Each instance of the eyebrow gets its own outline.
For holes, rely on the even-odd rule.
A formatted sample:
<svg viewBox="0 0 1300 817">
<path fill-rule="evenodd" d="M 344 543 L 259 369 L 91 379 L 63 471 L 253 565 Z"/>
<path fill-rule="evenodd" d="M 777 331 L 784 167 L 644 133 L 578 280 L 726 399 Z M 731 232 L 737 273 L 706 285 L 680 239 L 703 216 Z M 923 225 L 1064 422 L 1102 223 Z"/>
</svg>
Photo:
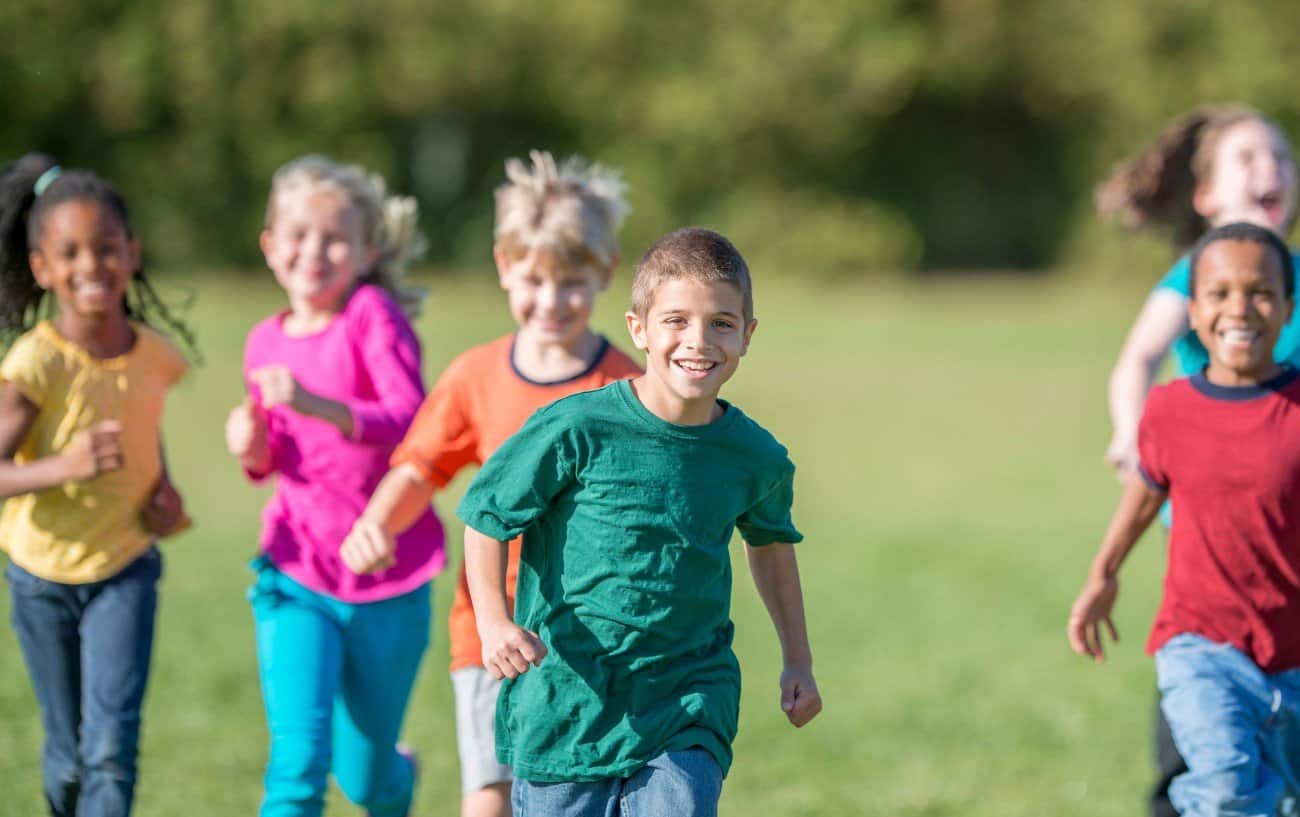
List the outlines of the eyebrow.
<svg viewBox="0 0 1300 817">
<path fill-rule="evenodd" d="M 655 310 L 655 314 L 662 315 L 667 315 L 687 313 L 693 311 L 686 307 L 674 307 Z M 711 317 L 725 316 L 737 319 L 741 319 L 741 314 L 728 310 L 721 310 L 716 312 L 710 313 Z"/>
</svg>

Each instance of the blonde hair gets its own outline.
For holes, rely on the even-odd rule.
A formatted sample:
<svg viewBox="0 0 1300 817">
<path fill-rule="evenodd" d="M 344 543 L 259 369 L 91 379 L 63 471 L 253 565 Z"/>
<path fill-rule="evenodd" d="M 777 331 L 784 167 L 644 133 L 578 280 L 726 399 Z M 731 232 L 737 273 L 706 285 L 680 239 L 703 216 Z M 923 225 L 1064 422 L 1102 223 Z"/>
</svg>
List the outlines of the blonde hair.
<svg viewBox="0 0 1300 817">
<path fill-rule="evenodd" d="M 550 152 L 530 151 L 530 166 L 515 157 L 505 163 L 507 182 L 495 190 L 496 213 L 494 239 L 497 250 L 513 261 L 535 247 L 544 247 L 556 253 L 565 264 L 577 268 L 591 263 L 605 271 L 612 270 L 619 257 L 617 232 L 629 208 L 624 198 L 625 185 L 617 172 L 573 155 L 558 165 Z"/>
<path fill-rule="evenodd" d="M 735 287 L 742 296 L 743 319 L 747 323 L 753 319 L 752 281 L 747 263 L 733 244 L 719 233 L 704 228 L 689 227 L 679 229 L 664 236 L 652 245 L 638 263 L 634 273 L 632 288 L 632 306 L 635 313 L 643 319 L 647 316 L 657 289 L 665 281 L 687 279 L 708 283 L 721 282 Z"/>
<path fill-rule="evenodd" d="M 418 204 L 413 197 L 387 196 L 387 187 L 382 177 L 358 165 L 343 164 L 321 155 L 306 155 L 286 163 L 273 174 L 265 221 L 267 229 L 271 226 L 278 197 L 304 188 L 329 190 L 343 194 L 360 215 L 366 247 L 379 250 L 373 266 L 359 279 L 386 289 L 410 319 L 417 315 L 428 290 L 404 283 L 406 268 L 426 249 L 426 242 L 418 227 Z"/>
<path fill-rule="evenodd" d="M 1177 248 L 1183 249 L 1196 242 L 1209 228 L 1208 222 L 1194 208 L 1193 201 L 1197 186 L 1211 176 L 1217 143 L 1229 128 L 1245 121 L 1258 121 L 1281 134 L 1280 128 L 1253 108 L 1233 104 L 1201 106 L 1186 113 L 1169 123 L 1149 145 L 1117 166 L 1110 176 L 1096 188 L 1094 199 L 1097 211 L 1102 215 L 1115 218 L 1127 228 L 1166 230 Z"/>
</svg>

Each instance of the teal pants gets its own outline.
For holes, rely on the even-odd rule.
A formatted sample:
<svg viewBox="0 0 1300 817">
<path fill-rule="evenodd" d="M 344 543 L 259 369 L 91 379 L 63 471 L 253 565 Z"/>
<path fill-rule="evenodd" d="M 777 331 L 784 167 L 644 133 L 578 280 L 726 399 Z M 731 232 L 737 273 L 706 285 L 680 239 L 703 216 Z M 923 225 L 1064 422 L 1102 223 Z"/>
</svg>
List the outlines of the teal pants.
<svg viewBox="0 0 1300 817">
<path fill-rule="evenodd" d="M 285 575 L 263 556 L 251 564 L 257 576 L 249 595 L 254 615 L 260 678 L 271 744 L 260 817 L 318 817 L 323 811 L 328 775 L 331 771 L 344 794 L 374 817 L 405 817 L 410 807 L 414 785 L 414 768 L 395 748 L 408 701 L 427 642 L 431 615 L 429 585 L 395 598 L 364 604 L 350 604 L 312 591 Z"/>
</svg>

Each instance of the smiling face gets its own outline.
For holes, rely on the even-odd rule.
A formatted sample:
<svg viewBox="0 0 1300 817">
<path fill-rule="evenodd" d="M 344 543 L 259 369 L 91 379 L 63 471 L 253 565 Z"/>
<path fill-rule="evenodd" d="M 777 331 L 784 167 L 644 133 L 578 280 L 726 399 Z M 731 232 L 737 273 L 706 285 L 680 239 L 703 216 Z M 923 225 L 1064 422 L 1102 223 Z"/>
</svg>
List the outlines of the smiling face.
<svg viewBox="0 0 1300 817">
<path fill-rule="evenodd" d="M 553 252 L 544 247 L 532 247 L 523 255 L 513 260 L 499 248 L 495 254 L 501 287 L 507 292 L 511 314 L 519 328 L 519 337 L 522 342 L 542 346 L 559 346 L 571 351 L 576 350 L 587 333 L 595 298 L 609 284 L 609 274 L 590 265 L 575 267 L 566 263 Z"/>
<path fill-rule="evenodd" d="M 365 273 L 378 254 L 366 246 L 361 216 L 342 192 L 326 187 L 303 187 L 288 189 L 277 195 L 270 224 L 261 236 L 261 245 L 267 264 L 288 296 L 294 312 L 298 314 L 331 314 L 339 311 L 357 278 Z"/>
<path fill-rule="evenodd" d="M 722 385 L 733 375 L 748 346 L 757 321 L 744 319 L 744 299 L 739 288 L 728 282 L 677 278 L 663 281 L 657 286 L 644 316 L 632 311 L 626 313 L 628 328 L 636 347 L 646 352 L 646 374 L 635 381 L 638 396 L 650 411 L 665 420 L 685 425 L 705 424 L 715 418 L 716 400 Z"/>
<path fill-rule="evenodd" d="M 1224 239 L 1210 244 L 1201 251 L 1195 272 L 1193 293 L 1189 303 L 1189 321 L 1210 356 L 1205 377 L 1215 384 L 1229 386 L 1255 385 L 1274 376 L 1280 370 L 1272 355 L 1276 341 L 1291 313 L 1293 302 L 1285 293 L 1282 263 L 1273 248 L 1251 241 Z"/>
<path fill-rule="evenodd" d="M 59 305 L 61 319 L 94 323 L 125 318 L 124 299 L 129 281 L 139 267 L 140 254 L 138 244 L 128 233 L 117 214 L 97 201 L 73 199 L 56 205 L 43 216 L 38 239 L 28 256 L 33 275 L 39 287 L 53 293 Z"/>
<path fill-rule="evenodd" d="M 1213 148 L 1210 174 L 1198 185 L 1193 201 L 1195 208 L 1213 227 L 1237 221 L 1244 221 L 1281 233 L 1289 226 L 1295 214 L 1297 179 L 1296 165 L 1284 137 L 1268 124 L 1257 119 L 1248 119 L 1230 126 L 1222 132 Z"/>
</svg>

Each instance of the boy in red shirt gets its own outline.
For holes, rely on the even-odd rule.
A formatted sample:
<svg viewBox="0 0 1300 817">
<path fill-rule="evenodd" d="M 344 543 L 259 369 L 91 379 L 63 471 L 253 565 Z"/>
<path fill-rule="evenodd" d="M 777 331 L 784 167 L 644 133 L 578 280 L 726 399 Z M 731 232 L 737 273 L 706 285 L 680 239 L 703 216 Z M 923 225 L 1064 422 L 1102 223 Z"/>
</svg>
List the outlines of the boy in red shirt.
<svg viewBox="0 0 1300 817">
<path fill-rule="evenodd" d="M 1118 591 L 1118 568 L 1168 497 L 1178 509 L 1171 530 L 1164 595 L 1146 647 L 1155 657 L 1163 710 L 1190 771 L 1174 780 L 1170 797 L 1181 815 L 1271 815 L 1293 811 L 1300 750 L 1300 371 L 1276 364 L 1271 351 L 1292 310 L 1295 274 L 1290 253 L 1274 233 L 1240 222 L 1213 229 L 1202 238 L 1191 255 L 1190 323 L 1210 355 L 1204 371 L 1152 390 L 1139 427 L 1140 479 L 1131 480 L 1109 527 L 1085 585 L 1070 611 L 1069 638 L 1074 651 L 1104 660 L 1102 626 L 1117 640 L 1111 614 Z"/>
<path fill-rule="evenodd" d="M 345 563 L 358 574 L 380 569 L 395 557 L 395 538 L 427 507 L 435 490 L 445 487 L 462 467 L 481 464 L 538 409 L 557 399 L 641 374 L 640 366 L 588 327 L 595 296 L 606 289 L 619 258 L 616 233 L 626 209 L 617 175 L 574 158 L 558 166 L 549 153 L 533 152 L 531 168 L 517 159 L 506 163 L 508 182 L 497 190 L 494 258 L 518 331 L 464 352 L 449 365 L 422 405 L 406 437 L 391 458 L 392 469 L 381 483 L 341 550 Z M 493 729 L 499 682 L 484 669 L 476 623 L 463 564 L 449 618 L 452 681 L 456 698 L 458 743 L 462 774 L 462 817 L 497 817 L 510 814 L 511 769 L 497 762 Z M 520 542 L 510 542 L 507 578 L 508 599 L 513 603 Z"/>
</svg>

